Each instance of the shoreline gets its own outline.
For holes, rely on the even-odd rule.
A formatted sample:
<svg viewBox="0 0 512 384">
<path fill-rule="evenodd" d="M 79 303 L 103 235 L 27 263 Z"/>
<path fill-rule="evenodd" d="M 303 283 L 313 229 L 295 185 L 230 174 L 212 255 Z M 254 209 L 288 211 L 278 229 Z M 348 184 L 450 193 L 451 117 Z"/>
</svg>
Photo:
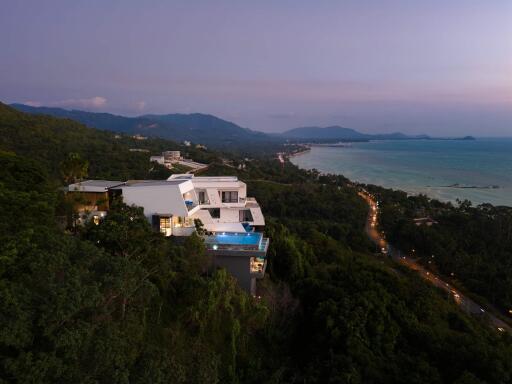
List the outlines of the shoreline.
<svg viewBox="0 0 512 384">
<path fill-rule="evenodd" d="M 499 206 L 512 207 L 512 201 L 502 196 L 509 188 L 498 183 L 485 185 L 454 183 L 449 183 L 433 186 L 432 184 L 408 186 L 410 185 L 398 185 L 392 182 L 392 186 L 381 180 L 380 181 L 359 179 L 353 175 L 349 176 L 341 171 L 328 171 L 320 170 L 319 167 L 310 167 L 302 166 L 291 160 L 292 159 L 308 153 L 313 146 L 320 147 L 327 147 L 324 145 L 312 145 L 310 142 L 308 149 L 299 151 L 289 156 L 291 163 L 300 168 L 305 170 L 318 169 L 321 174 L 331 174 L 340 175 L 345 177 L 355 184 L 363 184 L 374 185 L 379 187 L 403 192 L 410 196 L 426 195 L 428 198 L 440 201 L 440 202 L 456 204 L 458 200 L 469 200 L 475 206 L 486 204 L 490 204 L 497 207 Z M 502 191 L 501 195 L 490 195 L 486 192 L 492 193 L 494 191 Z M 483 193 L 481 196 L 479 192 Z"/>
<path fill-rule="evenodd" d="M 311 146 L 308 145 L 306 148 L 300 150 L 295 152 L 287 153 L 286 156 L 288 158 L 297 157 L 301 155 L 305 154 L 311 151 Z"/>
</svg>

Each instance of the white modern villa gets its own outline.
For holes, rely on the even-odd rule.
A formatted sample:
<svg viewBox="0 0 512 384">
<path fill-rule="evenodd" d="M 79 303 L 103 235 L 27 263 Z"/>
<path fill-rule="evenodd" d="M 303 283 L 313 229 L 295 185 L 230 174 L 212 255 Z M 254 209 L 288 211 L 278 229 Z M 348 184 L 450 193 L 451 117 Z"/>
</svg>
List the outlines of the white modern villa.
<svg viewBox="0 0 512 384">
<path fill-rule="evenodd" d="M 94 204 L 98 199 L 98 192 L 104 193 L 103 200 L 108 201 L 114 195 L 121 194 L 125 204 L 143 207 L 145 215 L 155 230 L 166 236 L 189 236 L 196 231 L 196 223 L 198 218 L 203 226 L 203 235 L 207 251 L 212 256 L 215 265 L 226 268 L 239 282 L 240 286 L 253 294 L 256 292 L 256 280 L 263 277 L 266 269 L 266 257 L 269 241 L 262 233 L 265 223 L 261 208 L 254 198 L 247 197 L 247 185 L 234 176 L 206 177 L 198 177 L 191 174 L 179 174 L 170 176 L 168 180 L 145 180 L 121 182 L 112 182 L 101 180 L 90 180 L 70 185 L 68 189 L 68 193 L 79 193 L 83 196 L 90 195 L 92 201 L 87 204 L 87 210 L 94 218 L 103 216 L 107 213 L 101 209 L 109 204 Z"/>
</svg>

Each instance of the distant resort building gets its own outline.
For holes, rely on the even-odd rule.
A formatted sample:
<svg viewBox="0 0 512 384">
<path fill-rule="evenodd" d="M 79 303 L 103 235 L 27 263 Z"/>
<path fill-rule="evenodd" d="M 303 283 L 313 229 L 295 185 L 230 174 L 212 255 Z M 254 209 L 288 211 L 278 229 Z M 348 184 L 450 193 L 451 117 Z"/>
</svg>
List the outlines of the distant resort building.
<svg viewBox="0 0 512 384">
<path fill-rule="evenodd" d="M 184 158 L 181 155 L 180 151 L 166 151 L 159 155 L 150 157 L 150 162 L 155 162 L 164 166 L 169 169 L 172 169 L 175 164 L 178 164 L 186 166 L 190 168 L 194 171 L 201 169 L 207 168 L 206 164 L 195 162 L 193 160 Z"/>
<path fill-rule="evenodd" d="M 178 161 L 182 159 L 180 151 L 166 151 L 162 153 L 162 157 L 163 156 L 165 161 L 170 162 Z"/>
<path fill-rule="evenodd" d="M 207 252 L 212 256 L 214 265 L 226 268 L 238 281 L 241 287 L 254 295 L 256 291 L 256 280 L 264 277 L 269 239 L 263 237 L 265 221 L 261 208 L 255 199 L 247 196 L 247 185 L 233 176 L 207 177 L 197 177 L 191 174 L 173 175 L 166 180 L 145 180 L 124 182 L 100 180 L 89 180 L 69 185 L 67 193 L 80 203 L 78 209 L 86 220 L 98 222 L 108 214 L 109 204 L 115 196 L 121 196 L 125 204 L 143 207 L 145 216 L 154 229 L 166 236 L 189 236 L 198 231 L 204 240 Z"/>
</svg>

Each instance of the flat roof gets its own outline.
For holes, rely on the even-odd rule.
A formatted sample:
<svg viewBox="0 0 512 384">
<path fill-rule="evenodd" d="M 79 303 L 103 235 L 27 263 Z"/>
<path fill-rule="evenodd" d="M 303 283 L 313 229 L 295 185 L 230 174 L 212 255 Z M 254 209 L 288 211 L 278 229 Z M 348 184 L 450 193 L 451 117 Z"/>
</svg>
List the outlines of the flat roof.
<svg viewBox="0 0 512 384">
<path fill-rule="evenodd" d="M 158 186 L 177 186 L 182 184 L 188 181 L 189 180 L 128 180 L 123 187 L 137 187 Z"/>
<path fill-rule="evenodd" d="M 236 176 L 195 176 L 192 174 L 174 174 L 169 177 L 168 180 L 170 180 L 185 179 L 200 182 L 206 181 L 205 182 L 213 181 L 211 182 L 231 182 L 238 181 L 238 177 Z"/>
<path fill-rule="evenodd" d="M 99 180 L 85 180 L 80 182 L 72 184 L 68 186 L 68 191 L 92 192 L 105 192 L 109 189 L 123 184 L 125 183 L 121 181 Z"/>
</svg>

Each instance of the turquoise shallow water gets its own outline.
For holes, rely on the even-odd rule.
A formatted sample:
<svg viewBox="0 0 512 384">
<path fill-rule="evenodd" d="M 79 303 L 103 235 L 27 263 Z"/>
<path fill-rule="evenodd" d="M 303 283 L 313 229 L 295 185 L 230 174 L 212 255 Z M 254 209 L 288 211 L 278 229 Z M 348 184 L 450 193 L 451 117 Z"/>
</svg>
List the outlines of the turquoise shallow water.
<svg viewBox="0 0 512 384">
<path fill-rule="evenodd" d="M 291 158 L 292 162 L 302 168 L 310 169 L 315 168 L 320 171 L 341 174 L 354 181 L 379 185 L 390 188 L 400 189 L 410 193 L 424 193 L 431 197 L 446 201 L 453 201 L 457 199 L 470 199 L 474 204 L 487 203 L 512 206 L 512 138 L 505 139 L 480 139 L 473 141 L 437 140 L 377 141 L 362 143 L 355 143 L 350 147 L 313 147 L 310 152 Z M 476 188 L 460 188 L 461 187 L 478 187 Z M 488 188 L 495 185 L 498 188 Z M 453 187 L 457 183 L 459 188 Z"/>
</svg>

